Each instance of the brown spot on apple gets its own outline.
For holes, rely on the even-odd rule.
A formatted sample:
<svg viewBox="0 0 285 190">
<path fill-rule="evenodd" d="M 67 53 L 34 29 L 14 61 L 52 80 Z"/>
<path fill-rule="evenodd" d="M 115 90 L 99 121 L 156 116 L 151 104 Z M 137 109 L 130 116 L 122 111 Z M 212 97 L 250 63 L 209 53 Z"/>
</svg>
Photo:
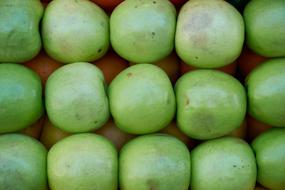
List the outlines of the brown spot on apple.
<svg viewBox="0 0 285 190">
<path fill-rule="evenodd" d="M 155 181 L 151 179 L 149 179 L 148 181 L 147 179 L 147 184 L 149 188 L 149 190 L 156 190 L 157 189 L 157 185 Z"/>
</svg>

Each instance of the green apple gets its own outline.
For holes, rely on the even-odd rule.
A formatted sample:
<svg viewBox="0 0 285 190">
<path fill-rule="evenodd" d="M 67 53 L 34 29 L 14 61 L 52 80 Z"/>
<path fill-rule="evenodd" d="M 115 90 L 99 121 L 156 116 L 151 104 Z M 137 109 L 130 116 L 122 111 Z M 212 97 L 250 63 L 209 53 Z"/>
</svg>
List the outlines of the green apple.
<svg viewBox="0 0 285 190">
<path fill-rule="evenodd" d="M 46 160 L 47 152 L 44 146 L 33 138 L 24 135 L 18 134 L 5 134 L 0 136 L 0 190 L 45 190 L 47 186 L 46 164 Z"/>
<path fill-rule="evenodd" d="M 49 185 L 52 190 L 99 190 L 117 190 L 118 172 L 118 163 L 117 152 L 113 144 L 105 138 L 99 135 L 84 133 L 86 134 L 78 134 L 67 137 L 54 145 L 48 153 L 48 163 L 47 169 Z"/>
<path fill-rule="evenodd" d="M 210 140 L 199 145 L 191 152 L 192 169 L 191 188 L 193 190 L 253 190 L 255 186 L 257 173 L 255 157 L 253 152 L 251 148 L 244 140 L 232 137 L 224 137 L 218 139 Z"/>
<path fill-rule="evenodd" d="M 267 131 L 259 136 L 253 141 L 252 146 L 256 155 L 257 164 L 258 168 L 257 177 L 257 181 L 264 186 L 272 190 L 284 190 L 285 184 L 285 128 L 274 128 Z"/>
<path fill-rule="evenodd" d="M 54 0 L 49 3 L 45 11 L 42 23 L 42 32 L 43 44 L 46 51 L 51 57 L 62 63 L 69 63 L 82 61 L 86 61 L 88 62 L 96 60 L 103 56 L 107 51 L 109 44 L 109 24 L 108 17 L 104 11 L 94 3 L 87 0 Z"/>
<path fill-rule="evenodd" d="M 218 68 L 232 63 L 240 54 L 243 46 L 244 38 L 244 24 L 243 19 L 239 12 L 230 4 L 223 0 L 191 0 L 184 4 L 178 16 L 175 41 L 176 51 L 183 61 L 188 64 L 198 68 Z"/>
<path fill-rule="evenodd" d="M 93 64 L 82 62 L 78 62 L 76 63 L 68 64 L 56 70 L 48 79 L 46 85 L 46 108 L 48 116 L 52 124 L 61 129 L 68 132 L 85 132 L 99 128 L 109 119 L 109 111 L 107 95 L 106 96 L 104 78 L 102 72 Z"/>
<path fill-rule="evenodd" d="M 247 89 L 248 93 L 249 109 L 249 113 L 255 118 L 267 124 L 278 127 L 285 127 L 285 73 L 285 58 L 276 58 L 265 62 L 261 65 L 252 71 L 246 80 Z"/>
<path fill-rule="evenodd" d="M 0 133 L 14 132 L 22 129 L 29 126 L 35 122 L 39 119 L 43 112 L 42 93 L 42 89 L 41 82 L 39 77 L 36 73 L 29 69 L 21 65 L 15 64 L 6 63 L 2 63 L 0 66 L 0 129 Z"/>
<path fill-rule="evenodd" d="M 179 128 L 191 138 L 204 140 L 219 137 L 227 134 L 239 127 L 240 127 L 244 119 L 246 112 L 246 95 L 245 90 L 241 83 L 233 77 L 220 71 L 210 70 L 196 70 L 188 73 L 182 76 L 177 82 L 175 86 L 177 105 L 177 123 Z"/>
<path fill-rule="evenodd" d="M 37 55 L 41 48 L 41 39 L 39 31 L 39 24 L 43 14 L 43 8 L 40 0 L 30 0 L 26 1 L 20 0 L 1 0 L 0 3 L 0 62 L 4 62 L 19 63 L 25 62 L 31 59 Z"/>
<path fill-rule="evenodd" d="M 129 142 L 125 145 L 121 151 L 119 159 L 119 174 L 120 188 L 124 190 L 188 190 L 190 179 L 191 168 L 190 163 L 190 154 L 186 146 L 180 141 L 174 137 L 160 134 L 152 134 L 150 135 L 140 136 Z"/>
<path fill-rule="evenodd" d="M 247 5 L 244 11 L 244 17 L 246 29 L 246 42 L 249 47 L 254 51 L 259 54 L 266 57 L 281 57 L 285 56 L 285 4 L 285 0 L 276 0 L 272 1 L 264 0 L 251 0 Z"/>
<path fill-rule="evenodd" d="M 126 132 L 133 134 L 143 134 L 155 132 L 167 126 L 173 118 L 175 114 L 176 105 L 174 92 L 170 80 L 165 72 L 157 66 L 150 64 L 137 64 L 126 69 L 119 74 L 111 83 L 109 87 L 109 92 L 110 110 L 116 124 L 119 128 Z"/>
<path fill-rule="evenodd" d="M 174 46 L 174 41 L 176 21 L 176 11 L 174 6 L 169 1 L 161 0 L 126 0 L 119 4 L 112 13 L 110 20 L 110 37 L 112 46 L 119 55 L 129 61 L 137 63 L 151 63 L 159 60 L 170 54 Z"/>
</svg>

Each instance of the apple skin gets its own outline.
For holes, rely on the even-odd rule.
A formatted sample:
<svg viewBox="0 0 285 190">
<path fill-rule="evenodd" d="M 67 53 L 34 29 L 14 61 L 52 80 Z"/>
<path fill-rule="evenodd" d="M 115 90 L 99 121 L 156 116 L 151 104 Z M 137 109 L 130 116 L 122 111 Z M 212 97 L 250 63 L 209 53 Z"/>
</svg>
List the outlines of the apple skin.
<svg viewBox="0 0 285 190">
<path fill-rule="evenodd" d="M 251 0 L 246 6 L 244 12 L 244 17 L 246 29 L 246 42 L 249 47 L 255 52 L 263 56 L 268 57 L 281 57 L 285 56 L 285 4 L 285 0 L 275 0 L 269 3 L 267 0 Z"/>
<path fill-rule="evenodd" d="M 254 140 L 252 144 L 253 149 L 256 155 L 258 170 L 257 181 L 265 187 L 274 190 L 284 190 L 285 184 L 285 163 L 284 165 L 285 157 L 285 128 L 273 128 L 263 133 Z"/>
<path fill-rule="evenodd" d="M 19 134 L 5 134 L 0 136 L 0 175 L 0 185 L 1 189 L 5 189 L 33 190 L 46 190 L 47 185 L 46 166 L 46 161 L 47 151 L 43 145 L 33 138 L 25 135 Z"/>
<path fill-rule="evenodd" d="M 285 95 L 285 58 L 277 58 L 266 61 L 261 65 L 252 71 L 246 79 L 247 93 L 248 91 L 249 112 L 251 116 L 258 120 L 270 125 L 277 127 L 285 127 L 285 101 L 284 103 Z"/>
<path fill-rule="evenodd" d="M 13 132 L 18 131 L 29 126 L 35 122 L 40 118 L 43 113 L 42 92 L 42 88 L 40 79 L 38 75 L 30 69 L 27 68 L 21 65 L 9 63 L 0 63 L 0 110 L 0 134 L 2 133 Z"/>
<path fill-rule="evenodd" d="M 85 0 L 54 0 L 49 3 L 45 11 L 42 23 L 42 36 L 44 48 L 48 55 L 60 62 L 65 63 L 84 61 L 88 62 L 97 60 L 107 52 L 109 45 L 109 28 L 108 17 L 102 9 L 92 2 Z"/>
<path fill-rule="evenodd" d="M 241 52 L 244 40 L 244 24 L 243 19 L 239 12 L 230 4 L 222 0 L 191 0 L 183 5 L 178 16 L 175 41 L 176 52 L 183 61 L 188 64 L 198 68 L 215 68 L 222 67 L 231 63 L 237 59 Z"/>
<path fill-rule="evenodd" d="M 190 182 L 191 166 L 190 153 L 185 145 L 180 141 L 172 136 L 161 134 L 152 134 L 150 135 L 140 136 L 130 141 L 122 148 L 119 159 L 119 173 L 120 189 L 129 190 L 147 190 L 151 189 L 160 190 L 187 190 Z"/>
<path fill-rule="evenodd" d="M 230 137 L 224 137 L 216 139 L 207 141 L 199 145 L 192 150 L 191 155 L 192 167 L 191 190 L 214 190 L 229 189 L 233 190 L 250 189 L 254 189 L 256 180 L 257 171 L 255 159 L 254 154 L 250 146 L 243 140 L 238 138 Z"/>
<path fill-rule="evenodd" d="M 47 114 L 51 122 L 54 126 L 71 133 L 86 132 L 97 129 L 106 123 L 109 117 L 109 110 L 108 101 L 105 89 L 106 88 L 102 72 L 95 65 L 85 62 L 78 62 L 63 66 L 56 70 L 48 79 L 46 85 L 45 98 L 46 96 L 46 106 Z"/>
<path fill-rule="evenodd" d="M 175 115 L 176 104 L 175 101 L 175 97 L 172 85 L 166 73 L 160 67 L 150 64 L 137 64 L 126 69 L 119 74 L 111 83 L 109 87 L 109 96 L 110 110 L 116 124 L 121 130 L 131 134 L 145 134 L 158 131 L 167 126 L 172 120 Z"/>
<path fill-rule="evenodd" d="M 244 119 L 246 112 L 246 93 L 244 88 L 238 80 L 231 76 L 220 71 L 210 70 L 196 70 L 183 75 L 177 82 L 175 86 L 175 90 L 177 105 L 177 117 L 176 117 L 178 126 L 182 131 L 190 137 L 195 139 L 204 140 L 223 136 L 240 127 Z"/>
<path fill-rule="evenodd" d="M 117 190 L 118 164 L 117 152 L 113 144 L 105 138 L 101 136 L 89 133 L 78 134 L 67 137 L 55 144 L 48 153 L 48 165 L 47 169 L 49 185 L 52 190 L 66 190 L 89 189 L 95 189 Z"/>
<path fill-rule="evenodd" d="M 176 18 L 176 11 L 171 2 L 163 0 L 126 0 L 114 9 L 110 18 L 110 38 L 112 46 L 117 53 L 126 60 L 137 63 L 152 63 L 165 57 L 171 53 L 174 47 L 174 42 Z"/>
</svg>

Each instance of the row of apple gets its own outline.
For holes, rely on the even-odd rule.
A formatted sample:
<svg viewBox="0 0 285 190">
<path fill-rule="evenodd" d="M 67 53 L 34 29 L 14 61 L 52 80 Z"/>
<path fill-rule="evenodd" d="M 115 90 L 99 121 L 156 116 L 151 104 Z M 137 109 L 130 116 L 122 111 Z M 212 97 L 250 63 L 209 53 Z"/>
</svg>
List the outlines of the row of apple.
<svg viewBox="0 0 285 190">
<path fill-rule="evenodd" d="M 90 133 L 78 134 L 67 137 L 57 143 L 47 152 L 43 145 L 34 139 L 20 134 L 5 134 L 0 136 L 1 164 L 3 166 L 1 174 L 0 187 L 6 189 L 29 189 L 46 190 L 47 182 L 51 190 L 96 189 L 117 190 L 119 185 L 120 189 L 129 190 L 159 189 L 170 190 L 187 190 L 190 186 L 192 190 L 211 189 L 254 189 L 256 180 L 267 188 L 275 190 L 283 190 L 285 185 L 284 174 L 284 160 L 285 130 L 280 128 L 270 130 L 257 137 L 252 144 L 252 148 L 243 140 L 232 137 L 223 137 L 207 141 L 197 146 L 190 152 L 182 142 L 171 136 L 159 134 L 144 135 L 136 138 L 127 143 L 120 152 L 119 156 L 112 143 L 103 137 Z"/>
<path fill-rule="evenodd" d="M 173 120 L 175 115 L 179 128 L 191 138 L 204 140 L 224 136 L 240 126 L 244 119 L 247 109 L 247 98 L 248 100 L 248 112 L 257 119 L 275 127 L 285 127 L 285 121 L 283 116 L 285 112 L 284 101 L 285 59 L 278 58 L 266 61 L 249 75 L 246 81 L 247 93 L 241 83 L 233 77 L 223 72 L 212 70 L 198 70 L 184 74 L 176 83 L 174 89 L 166 73 L 157 66 L 150 64 L 138 64 L 127 68 L 118 74 L 107 88 L 103 74 L 95 65 L 83 62 L 69 64 L 59 68 L 48 78 L 45 89 L 45 107 L 49 118 L 54 125 L 65 131 L 73 133 L 86 132 L 100 128 L 108 120 L 111 113 L 118 127 L 127 133 L 136 134 L 144 134 L 156 132 L 167 126 Z M 1 85 L 5 90 L 1 92 L 1 100 L 4 110 L 1 114 L 1 133 L 14 132 L 26 127 L 39 119 L 44 110 L 42 99 L 42 87 L 40 79 L 37 74 L 25 67 L 17 64 L 4 64 L 0 64 Z"/>
<path fill-rule="evenodd" d="M 63 63 L 69 63 L 81 61 L 91 62 L 100 58 L 107 52 L 110 41 L 114 50 L 122 57 L 131 62 L 138 63 L 153 63 L 169 55 L 175 46 L 176 51 L 180 58 L 186 63 L 199 68 L 215 68 L 227 65 L 235 61 L 241 52 L 245 36 L 247 45 L 257 53 L 266 57 L 280 57 L 285 56 L 284 37 L 284 1 L 278 0 L 268 5 L 266 0 L 252 1 L 247 4 L 243 16 L 230 4 L 221 0 L 210 1 L 206 0 L 194 0 L 186 2 L 179 12 L 176 24 L 176 9 L 171 2 L 163 0 L 127 0 L 120 3 L 111 14 L 110 19 L 104 11 L 93 2 L 86 0 L 55 0 L 49 3 L 44 11 L 40 1 L 35 0 L 28 3 L 20 1 L 4 1 L 2 7 L 2 17 L 8 19 L 2 19 L 1 24 L 6 28 L 1 32 L 2 48 L 0 55 L 0 62 L 15 63 L 24 62 L 36 56 L 41 47 L 41 38 L 46 52 L 53 58 Z M 21 21 L 10 22 L 13 15 Z M 18 17 L 18 16 L 20 10 L 26 16 Z M 39 30 L 39 23 L 42 18 L 41 29 L 41 36 Z"/>
</svg>

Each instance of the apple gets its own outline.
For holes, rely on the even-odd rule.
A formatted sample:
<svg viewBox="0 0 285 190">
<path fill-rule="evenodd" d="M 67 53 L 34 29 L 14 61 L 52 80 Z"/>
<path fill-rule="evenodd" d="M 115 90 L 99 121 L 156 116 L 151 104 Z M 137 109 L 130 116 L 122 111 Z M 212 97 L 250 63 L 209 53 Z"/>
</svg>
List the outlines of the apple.
<svg viewBox="0 0 285 190">
<path fill-rule="evenodd" d="M 44 48 L 48 55 L 60 62 L 64 63 L 68 63 L 84 61 L 93 61 L 100 58 L 107 52 L 109 44 L 109 28 L 108 17 L 102 9 L 95 4 L 87 0 L 54 0 L 49 3 L 45 11 L 42 23 L 42 37 Z"/>
<path fill-rule="evenodd" d="M 285 100 L 284 102 L 285 94 L 285 58 L 278 58 L 274 59 L 265 61 L 265 62 L 250 73 L 246 80 L 246 83 L 248 95 L 248 102 L 249 112 L 251 116 L 258 120 L 270 125 L 278 127 L 285 127 Z"/>
<path fill-rule="evenodd" d="M 129 65 L 129 63 L 125 60 L 119 56 L 114 52 L 111 50 L 109 50 L 109 51 L 105 56 L 100 59 L 93 62 L 103 73 L 107 84 L 109 85 L 114 78 L 123 70 L 127 68 Z"/>
<path fill-rule="evenodd" d="M 99 129 L 95 131 L 95 133 L 103 136 L 110 140 L 116 147 L 118 151 L 122 148 L 124 144 L 125 144 L 129 141 L 135 137 L 136 136 L 126 133 L 116 126 L 116 125 L 113 120 L 114 119 L 109 119 L 109 121 Z"/>
<path fill-rule="evenodd" d="M 47 162 L 47 170 L 49 185 L 52 190 L 71 190 L 80 189 L 117 190 L 118 167 L 117 152 L 113 144 L 103 137 L 98 135 L 85 133 L 86 134 L 78 134 L 67 137 L 54 145 L 48 153 Z"/>
<path fill-rule="evenodd" d="M 42 90 L 40 78 L 36 73 L 29 69 L 21 65 L 8 63 L 2 63 L 0 66 L 0 109 L 1 107 L 0 116 L 0 134 L 2 133 L 13 132 L 18 131 L 29 126 L 38 120 L 41 116 L 43 112 L 42 94 Z"/>
<path fill-rule="evenodd" d="M 48 79 L 46 86 L 45 97 L 47 114 L 51 122 L 54 126 L 71 133 L 85 132 L 97 129 L 107 122 L 109 115 L 109 109 L 107 96 L 105 90 L 105 84 L 103 74 L 95 65 L 84 62 L 78 62 L 76 63 L 68 64 L 56 70 Z"/>
<path fill-rule="evenodd" d="M 158 131 L 167 126 L 172 120 L 175 114 L 176 103 L 175 102 L 175 97 L 171 83 L 166 73 L 157 66 L 150 64 L 137 64 L 126 69 L 119 74 L 111 83 L 109 87 L 109 92 L 110 110 L 116 124 L 120 129 L 128 133 L 135 134 L 144 134 Z"/>
<path fill-rule="evenodd" d="M 244 12 L 244 16 L 246 31 L 246 44 L 256 53 L 266 57 L 281 57 L 285 56 L 285 4 L 285 0 L 275 0 L 269 3 L 267 0 L 251 0 L 246 6 Z"/>
<path fill-rule="evenodd" d="M 44 123 L 43 126 L 41 133 L 40 140 L 43 145 L 48 149 L 49 149 L 56 143 L 62 139 L 70 135 L 72 135 L 71 134 L 62 130 L 58 128 L 53 126 L 53 124 L 49 121 L 48 117 L 45 117 Z"/>
<path fill-rule="evenodd" d="M 17 0 L 1 0 L 0 9 L 0 50 L 0 62 L 22 63 L 31 59 L 37 55 L 41 48 L 41 39 L 39 29 L 39 24 L 43 14 L 43 6 L 39 0 L 31 0 L 27 1 Z"/>
<path fill-rule="evenodd" d="M 265 187 L 274 190 L 284 190 L 285 184 L 285 163 L 284 165 L 285 157 L 285 128 L 273 128 L 263 133 L 254 140 L 252 144 L 253 149 L 256 155 L 257 166 L 258 168 L 257 177 L 257 181 Z"/>
<path fill-rule="evenodd" d="M 46 168 L 46 158 L 47 152 L 43 145 L 33 138 L 20 134 L 5 134 L 0 136 L 0 172 L 0 189 L 6 190 L 10 189 L 33 190 L 46 190 L 47 183 Z"/>
<path fill-rule="evenodd" d="M 188 64 L 198 68 L 215 68 L 222 67 L 231 63 L 237 59 L 241 52 L 244 40 L 244 24 L 243 19 L 239 12 L 231 5 L 225 1 L 221 0 L 191 0 L 184 4 L 178 16 L 175 40 L 176 52 L 183 61 Z"/>
<path fill-rule="evenodd" d="M 176 11 L 171 2 L 163 0 L 125 0 L 117 7 L 113 11 L 110 18 L 110 38 L 112 46 L 117 53 L 126 60 L 136 63 L 151 63 L 159 60 L 167 56 L 172 52 L 174 45 L 174 41 L 176 18 Z"/>
<path fill-rule="evenodd" d="M 189 186 L 190 181 L 191 167 L 190 154 L 186 146 L 182 142 L 175 138 L 167 135 L 159 134 L 152 134 L 150 135 L 140 136 L 130 141 L 122 148 L 119 159 L 119 173 L 120 189 L 129 190 L 147 190 L 145 189 L 154 190 L 187 190 Z"/>
<path fill-rule="evenodd" d="M 250 146 L 243 140 L 238 138 L 230 137 L 221 138 L 210 140 L 203 143 L 194 148 L 191 153 L 192 168 L 191 189 L 194 190 L 217 190 L 226 189 L 230 190 L 237 189 L 235 190 L 248 189 L 254 189 L 256 180 L 257 171 L 255 159 L 254 154 Z"/>
<path fill-rule="evenodd" d="M 177 82 L 175 86 L 175 91 L 177 103 L 177 123 L 179 128 L 190 137 L 196 139 L 204 140 L 223 136 L 240 127 L 244 119 L 246 112 L 246 95 L 245 90 L 241 83 L 233 77 L 220 71 L 210 70 L 196 70 L 183 75 Z"/>
</svg>

